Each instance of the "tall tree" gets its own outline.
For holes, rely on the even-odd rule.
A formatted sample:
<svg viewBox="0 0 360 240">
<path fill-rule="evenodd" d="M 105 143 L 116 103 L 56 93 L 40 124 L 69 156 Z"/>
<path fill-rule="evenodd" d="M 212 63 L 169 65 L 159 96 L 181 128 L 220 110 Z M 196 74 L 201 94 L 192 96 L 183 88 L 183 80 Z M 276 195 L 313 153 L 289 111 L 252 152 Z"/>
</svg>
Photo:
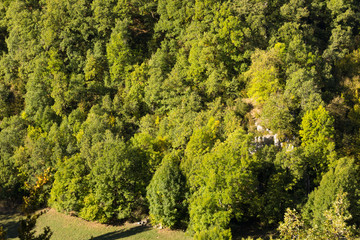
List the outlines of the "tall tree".
<svg viewBox="0 0 360 240">
<path fill-rule="evenodd" d="M 160 167 L 156 171 L 150 183 L 147 188 L 147 197 L 149 204 L 150 216 L 154 224 L 170 228 L 179 227 L 182 220 L 186 220 L 186 185 L 185 177 L 182 174 L 179 167 L 180 161 L 178 154 L 173 152 L 164 157 Z"/>
</svg>

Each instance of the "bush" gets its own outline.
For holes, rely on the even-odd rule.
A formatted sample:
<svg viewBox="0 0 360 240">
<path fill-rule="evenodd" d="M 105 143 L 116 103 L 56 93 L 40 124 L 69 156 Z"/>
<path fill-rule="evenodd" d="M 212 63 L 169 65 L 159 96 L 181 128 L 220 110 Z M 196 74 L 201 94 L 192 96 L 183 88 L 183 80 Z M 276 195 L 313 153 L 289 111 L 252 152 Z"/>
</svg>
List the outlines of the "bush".
<svg viewBox="0 0 360 240">
<path fill-rule="evenodd" d="M 231 230 L 229 229 L 223 229 L 219 227 L 215 226 L 210 228 L 209 229 L 195 234 L 194 237 L 195 240 L 230 240 L 232 239 Z"/>
</svg>

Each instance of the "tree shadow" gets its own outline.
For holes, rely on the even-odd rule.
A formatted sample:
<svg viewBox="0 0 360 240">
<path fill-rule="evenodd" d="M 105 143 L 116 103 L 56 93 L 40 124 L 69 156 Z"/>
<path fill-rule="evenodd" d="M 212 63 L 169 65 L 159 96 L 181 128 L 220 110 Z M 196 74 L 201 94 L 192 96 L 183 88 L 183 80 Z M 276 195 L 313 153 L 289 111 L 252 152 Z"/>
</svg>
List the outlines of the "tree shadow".
<svg viewBox="0 0 360 240">
<path fill-rule="evenodd" d="M 7 238 L 16 238 L 18 235 L 19 222 L 21 218 L 21 216 L 19 213 L 15 213 L 15 211 L 8 211 L 6 214 L 3 210 L 1 213 L 0 211 L 0 225 L 2 225 L 6 231 L 7 233 Z"/>
<path fill-rule="evenodd" d="M 7 233 L 7 238 L 14 238 L 18 237 L 18 231 L 19 225 L 20 227 L 19 221 L 10 221 L 3 225 L 3 226 Z"/>
<path fill-rule="evenodd" d="M 148 226 L 137 226 L 130 229 L 123 230 L 119 231 L 115 231 L 91 238 L 93 240 L 114 240 L 118 239 L 132 236 L 143 232 L 148 231 L 152 229 L 152 227 Z"/>
<path fill-rule="evenodd" d="M 231 231 L 233 236 L 233 240 L 238 240 L 245 239 L 249 237 L 255 239 L 259 238 L 263 239 L 268 240 L 272 239 L 272 237 L 276 236 L 276 227 L 272 226 L 266 226 L 268 227 L 261 226 L 258 222 L 248 221 L 250 222 L 238 223 L 234 223 L 234 222 L 230 224 Z"/>
</svg>

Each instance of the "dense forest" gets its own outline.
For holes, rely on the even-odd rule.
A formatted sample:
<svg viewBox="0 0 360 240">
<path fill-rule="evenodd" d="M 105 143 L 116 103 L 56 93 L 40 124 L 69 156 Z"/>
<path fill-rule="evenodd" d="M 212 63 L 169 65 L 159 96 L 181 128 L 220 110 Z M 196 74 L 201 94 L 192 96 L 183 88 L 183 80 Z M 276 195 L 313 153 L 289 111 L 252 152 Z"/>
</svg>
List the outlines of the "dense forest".
<svg viewBox="0 0 360 240">
<path fill-rule="evenodd" d="M 196 239 L 232 239 L 231 225 L 251 224 L 278 229 L 278 237 L 285 239 L 351 239 L 357 235 L 360 219 L 360 7 L 358 0 L 73 0 L 0 0 L 0 200 L 12 203 L 31 202 L 34 208 L 48 206 L 90 221 L 113 223 L 125 220 L 135 221 L 149 215 L 153 225 L 184 229 Z"/>
</svg>

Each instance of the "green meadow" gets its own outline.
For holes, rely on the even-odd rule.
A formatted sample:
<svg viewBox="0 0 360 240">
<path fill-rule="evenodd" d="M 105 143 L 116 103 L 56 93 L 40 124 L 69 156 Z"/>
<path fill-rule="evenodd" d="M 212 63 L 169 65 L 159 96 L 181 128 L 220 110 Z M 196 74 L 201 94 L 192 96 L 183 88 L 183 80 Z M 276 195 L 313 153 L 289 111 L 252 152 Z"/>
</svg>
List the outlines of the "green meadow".
<svg viewBox="0 0 360 240">
<path fill-rule="evenodd" d="M 89 239 L 98 240 L 100 239 L 105 240 L 111 240 L 122 239 L 126 240 L 147 239 L 166 239 L 181 240 L 192 239 L 182 231 L 173 231 L 165 229 L 157 229 L 150 226 L 142 226 L 137 223 L 126 223 L 120 226 L 113 226 L 91 222 L 89 222 L 79 218 L 56 212 L 55 210 L 51 209 L 47 212 L 38 218 L 36 230 L 39 234 L 45 226 L 49 226 L 53 232 L 52 239 L 57 240 L 62 240 L 66 239 L 71 240 L 85 240 Z M 0 224 L 4 226 L 7 230 L 8 239 L 17 239 L 17 229 L 19 225 L 18 223 L 21 217 L 18 213 L 0 213 Z"/>
</svg>

